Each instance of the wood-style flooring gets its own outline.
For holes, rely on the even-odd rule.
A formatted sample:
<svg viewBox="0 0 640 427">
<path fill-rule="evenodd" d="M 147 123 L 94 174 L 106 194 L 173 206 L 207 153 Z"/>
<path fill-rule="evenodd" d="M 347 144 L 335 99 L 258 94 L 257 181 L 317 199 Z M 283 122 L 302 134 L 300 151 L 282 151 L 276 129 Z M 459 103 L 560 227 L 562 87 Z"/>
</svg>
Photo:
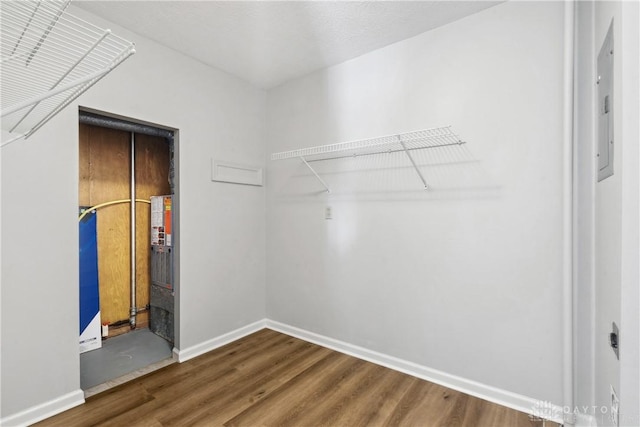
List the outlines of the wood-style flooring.
<svg viewBox="0 0 640 427">
<path fill-rule="evenodd" d="M 270 330 L 265 329 L 181 364 L 175 364 L 87 399 L 86 403 L 37 424 L 43 426 L 306 426 L 461 426 L 486 427 L 551 426 L 557 424 L 533 420 L 528 415 L 368 362 Z"/>
</svg>

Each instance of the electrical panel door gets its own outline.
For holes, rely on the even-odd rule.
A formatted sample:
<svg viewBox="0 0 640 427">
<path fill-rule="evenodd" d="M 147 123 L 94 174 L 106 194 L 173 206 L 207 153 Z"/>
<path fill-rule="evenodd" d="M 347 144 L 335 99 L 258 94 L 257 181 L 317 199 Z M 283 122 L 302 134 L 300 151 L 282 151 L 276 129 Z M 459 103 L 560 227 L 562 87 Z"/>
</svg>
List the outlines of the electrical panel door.
<svg viewBox="0 0 640 427">
<path fill-rule="evenodd" d="M 597 59 L 598 113 L 598 141 L 597 145 L 598 153 L 598 182 L 614 174 L 613 173 L 614 161 L 613 156 L 614 152 L 613 89 L 614 55 L 613 34 L 613 21 L 610 26 Z"/>
</svg>

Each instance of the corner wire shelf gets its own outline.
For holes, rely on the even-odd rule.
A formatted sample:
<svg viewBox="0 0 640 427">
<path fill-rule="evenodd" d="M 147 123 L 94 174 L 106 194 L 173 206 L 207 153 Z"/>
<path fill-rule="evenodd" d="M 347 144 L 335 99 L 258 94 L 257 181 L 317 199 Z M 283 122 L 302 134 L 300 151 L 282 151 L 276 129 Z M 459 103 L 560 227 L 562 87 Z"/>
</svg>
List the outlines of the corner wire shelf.
<svg viewBox="0 0 640 427">
<path fill-rule="evenodd" d="M 278 160 L 298 158 L 306 165 L 325 188 L 327 192 L 331 193 L 330 188 L 312 167 L 310 163 L 318 161 L 387 153 L 404 152 L 415 170 L 425 189 L 429 188 L 424 176 L 418 167 L 411 153 L 415 150 L 443 147 L 455 145 L 461 145 L 465 143 L 456 134 L 451 131 L 451 126 L 446 126 L 380 137 L 301 149 L 271 154 L 271 160 Z"/>
<path fill-rule="evenodd" d="M 1 127 L 15 137 L 2 143 L 2 147 L 19 139 L 28 137 L 113 69 L 135 52 L 134 44 L 124 39 L 66 12 L 70 0 L 31 0 L 9 1 L 2 0 L 0 13 L 1 63 Z"/>
</svg>

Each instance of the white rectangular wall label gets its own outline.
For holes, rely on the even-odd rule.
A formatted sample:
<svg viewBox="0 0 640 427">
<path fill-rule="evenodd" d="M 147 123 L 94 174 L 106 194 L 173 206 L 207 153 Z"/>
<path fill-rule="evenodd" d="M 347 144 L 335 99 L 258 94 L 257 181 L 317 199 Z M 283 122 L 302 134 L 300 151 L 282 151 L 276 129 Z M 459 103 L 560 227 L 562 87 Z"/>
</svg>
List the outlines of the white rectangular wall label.
<svg viewBox="0 0 640 427">
<path fill-rule="evenodd" d="M 229 162 L 220 160 L 212 159 L 212 171 L 211 180 L 213 181 L 248 185 L 263 186 L 263 168 L 254 166 Z"/>
</svg>

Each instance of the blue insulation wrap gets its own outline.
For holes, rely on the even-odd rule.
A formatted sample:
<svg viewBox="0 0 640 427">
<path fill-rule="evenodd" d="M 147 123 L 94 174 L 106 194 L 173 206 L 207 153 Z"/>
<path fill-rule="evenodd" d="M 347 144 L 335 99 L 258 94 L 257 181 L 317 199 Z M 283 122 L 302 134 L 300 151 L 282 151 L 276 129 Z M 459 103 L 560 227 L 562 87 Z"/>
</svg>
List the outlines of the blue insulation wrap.
<svg viewBox="0 0 640 427">
<path fill-rule="evenodd" d="M 79 223 L 79 247 L 80 251 L 79 255 L 80 275 L 79 279 L 80 287 L 80 335 L 83 332 L 99 311 L 98 265 L 97 248 L 97 212 L 91 212 L 84 217 Z"/>
</svg>

